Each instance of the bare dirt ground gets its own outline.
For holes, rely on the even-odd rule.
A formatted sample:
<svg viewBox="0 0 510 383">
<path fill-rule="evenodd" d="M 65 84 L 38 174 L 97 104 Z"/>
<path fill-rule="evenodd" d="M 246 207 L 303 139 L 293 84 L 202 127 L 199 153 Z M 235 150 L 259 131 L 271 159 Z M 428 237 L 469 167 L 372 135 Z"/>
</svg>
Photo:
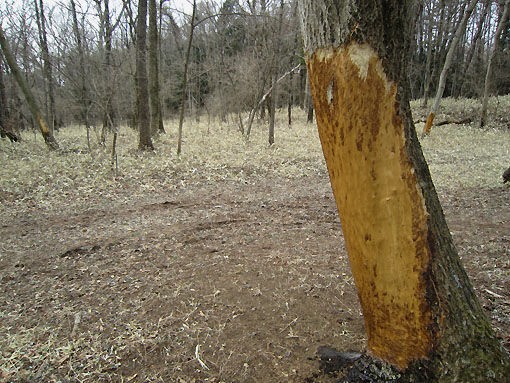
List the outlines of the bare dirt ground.
<svg viewBox="0 0 510 383">
<path fill-rule="evenodd" d="M 340 350 L 363 351 L 365 343 L 363 321 L 348 263 L 340 225 L 325 169 L 311 160 L 298 159 L 294 165 L 303 169 L 319 168 L 300 176 L 284 176 L 277 170 L 245 167 L 243 177 L 198 177 L 167 190 L 165 180 L 158 179 L 158 186 L 145 191 L 143 179 L 118 178 L 115 188 L 121 197 L 113 199 L 97 191 L 83 200 L 75 184 L 70 190 L 58 184 L 61 195 L 47 198 L 53 203 L 45 205 L 36 197 L 38 185 L 32 184 L 30 193 L 21 187 L 22 201 L 14 186 L 0 190 L 0 200 L 4 205 L 0 228 L 0 382 L 332 382 L 336 379 L 320 374 L 315 354 L 318 346 L 328 345 Z M 510 346 L 510 188 L 499 181 L 485 187 L 443 186 L 437 187 L 455 243 L 488 316 L 507 350 Z M 430 155 L 431 168 L 438 180 L 449 175 L 435 170 L 443 157 Z M 444 157 L 453 160 L 447 144 Z M 439 145 L 432 136 L 426 145 Z M 172 177 L 156 172 L 153 177 Z"/>
<path fill-rule="evenodd" d="M 3 222 L 0 230 L 4 252 L 0 261 L 3 332 L 9 328 L 33 338 L 11 361 L 16 367 L 16 376 L 3 372 L 5 381 L 78 381 L 75 376 L 83 376 L 81 381 L 180 382 L 304 382 L 317 375 L 316 348 L 321 345 L 330 345 L 342 350 L 362 350 L 364 346 L 362 317 L 349 269 L 327 176 L 323 174 L 294 180 L 276 178 L 262 179 L 253 184 L 228 183 L 209 185 L 196 184 L 168 195 L 157 195 L 130 205 L 104 209 L 90 209 L 83 213 L 32 214 Z M 510 288 L 508 278 L 510 246 L 509 189 L 502 188 L 487 190 L 451 190 L 441 195 L 455 241 L 485 309 L 506 346 L 510 346 Z M 18 346 L 13 339 L 12 350 L 3 349 L 2 353 L 14 352 Z"/>
</svg>

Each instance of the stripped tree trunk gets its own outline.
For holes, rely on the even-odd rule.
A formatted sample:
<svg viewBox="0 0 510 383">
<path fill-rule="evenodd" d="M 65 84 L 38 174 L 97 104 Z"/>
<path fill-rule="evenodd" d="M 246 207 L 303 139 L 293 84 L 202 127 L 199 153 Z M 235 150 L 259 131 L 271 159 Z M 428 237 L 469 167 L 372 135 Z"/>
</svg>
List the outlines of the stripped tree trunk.
<svg viewBox="0 0 510 383">
<path fill-rule="evenodd" d="M 32 92 L 20 70 L 12 54 L 2 28 L 0 26 L 0 45 L 5 59 L 17 83 L 24 95 L 32 115 L 38 126 L 48 147 L 53 150 L 55 150 L 59 148 L 58 144 L 53 135 L 42 113 Z"/>
<path fill-rule="evenodd" d="M 320 138 L 341 221 L 352 270 L 363 310 L 369 350 L 372 355 L 394 366 L 402 376 L 402 381 L 425 382 L 507 382 L 510 363 L 508 355 L 499 343 L 475 295 L 455 248 L 415 132 L 409 105 L 409 87 L 407 70 L 412 32 L 414 2 L 397 0 L 302 0 L 300 4 L 306 57 Z"/>
<path fill-rule="evenodd" d="M 444 91 L 446 83 L 446 78 L 449 68 L 451 67 L 456 49 L 462 35 L 464 34 L 468 20 L 479 0 L 472 0 L 464 13 L 450 45 L 441 73 L 434 102 L 424 127 L 423 134 L 428 135 L 432 127 L 435 116 L 437 114 Z"/>
</svg>

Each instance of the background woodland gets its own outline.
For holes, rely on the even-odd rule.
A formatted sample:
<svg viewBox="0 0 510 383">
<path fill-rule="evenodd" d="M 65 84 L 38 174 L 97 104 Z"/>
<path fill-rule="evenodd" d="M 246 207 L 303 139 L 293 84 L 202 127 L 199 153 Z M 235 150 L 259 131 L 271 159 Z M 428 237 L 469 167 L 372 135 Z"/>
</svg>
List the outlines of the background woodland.
<svg viewBox="0 0 510 383">
<path fill-rule="evenodd" d="M 313 106 L 309 96 L 296 0 L 263 0 L 189 1 L 184 9 L 170 0 L 148 0 L 148 23 L 139 23 L 140 4 L 130 0 L 58 1 L 24 0 L 6 2 L 0 9 L 1 25 L 14 57 L 47 120 L 51 131 L 66 125 L 78 124 L 87 126 L 88 143 L 95 139 L 100 144 L 105 144 L 107 136 L 123 124 L 148 130 L 152 137 L 165 131 L 163 120 L 176 116 L 182 111 L 181 124 L 185 116 L 195 120 L 217 118 L 224 122 L 230 120 L 245 137 L 249 136 L 255 118 L 269 121 L 269 144 L 274 143 L 274 108 L 286 108 L 290 126 L 293 106 L 308 110 L 308 119 L 312 120 Z M 479 98 L 483 95 L 488 64 L 491 63 L 490 95 L 502 95 L 510 93 L 510 21 L 503 22 L 501 32 L 497 35 L 496 30 L 504 12 L 504 0 L 463 1 L 457 0 L 424 0 L 419 2 L 412 59 L 409 68 L 412 97 L 421 100 L 422 108 L 436 94 L 441 73 L 446 63 L 448 50 L 453 46 L 443 97 Z M 0 60 L 0 121 L 3 131 L 19 136 L 18 132 L 33 127 L 35 123 L 5 60 Z M 139 105 L 137 94 L 140 74 L 147 74 L 148 67 L 151 122 L 138 121 Z M 137 54 L 145 55 L 148 48 L 148 59 L 140 63 L 145 67 L 137 73 Z M 136 47 L 141 31 L 148 29 L 147 42 Z M 154 147 L 150 143 L 140 143 L 141 149 Z M 458 29 L 458 43 L 451 45 Z M 462 29 L 463 15 L 468 22 Z"/>
</svg>

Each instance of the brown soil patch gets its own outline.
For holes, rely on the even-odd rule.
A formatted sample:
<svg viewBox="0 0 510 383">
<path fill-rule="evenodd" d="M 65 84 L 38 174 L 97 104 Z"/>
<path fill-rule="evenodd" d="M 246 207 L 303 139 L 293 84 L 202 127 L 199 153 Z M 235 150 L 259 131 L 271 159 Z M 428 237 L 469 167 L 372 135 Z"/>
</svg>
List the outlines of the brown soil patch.
<svg viewBox="0 0 510 383">
<path fill-rule="evenodd" d="M 0 302 L 3 380 L 13 382 L 279 382 L 335 381 L 319 374 L 315 353 L 318 346 L 329 345 L 341 350 L 363 350 L 364 341 L 362 316 L 348 265 L 338 218 L 327 175 L 323 173 L 305 178 L 262 178 L 244 183 L 230 181 L 192 184 L 170 192 L 156 191 L 148 198 L 110 206 L 98 203 L 88 211 L 70 204 L 42 212 L 35 207 L 29 213 L 15 214 L 2 221 L 0 232 L 2 243 L 0 261 L 1 297 Z M 479 296 L 498 333 L 508 349 L 510 328 L 510 221 L 509 188 L 502 187 L 484 190 L 442 190 L 440 194 L 454 239 Z"/>
</svg>

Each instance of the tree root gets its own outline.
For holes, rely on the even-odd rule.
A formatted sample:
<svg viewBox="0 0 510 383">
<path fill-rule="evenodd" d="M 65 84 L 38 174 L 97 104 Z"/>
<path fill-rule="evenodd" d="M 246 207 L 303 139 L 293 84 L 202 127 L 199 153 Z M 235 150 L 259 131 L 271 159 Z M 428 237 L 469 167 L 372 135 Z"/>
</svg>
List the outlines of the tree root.
<svg viewBox="0 0 510 383">
<path fill-rule="evenodd" d="M 376 358 L 365 353 L 362 354 L 354 352 L 340 352 L 330 347 L 320 346 L 317 351 L 321 372 L 338 378 L 337 383 L 407 383 L 411 382 L 418 383 L 423 383 L 429 379 L 423 380 L 418 376 L 422 375 L 415 369 L 420 369 L 420 366 L 411 366 L 408 371 L 402 372 L 395 367 Z"/>
</svg>

